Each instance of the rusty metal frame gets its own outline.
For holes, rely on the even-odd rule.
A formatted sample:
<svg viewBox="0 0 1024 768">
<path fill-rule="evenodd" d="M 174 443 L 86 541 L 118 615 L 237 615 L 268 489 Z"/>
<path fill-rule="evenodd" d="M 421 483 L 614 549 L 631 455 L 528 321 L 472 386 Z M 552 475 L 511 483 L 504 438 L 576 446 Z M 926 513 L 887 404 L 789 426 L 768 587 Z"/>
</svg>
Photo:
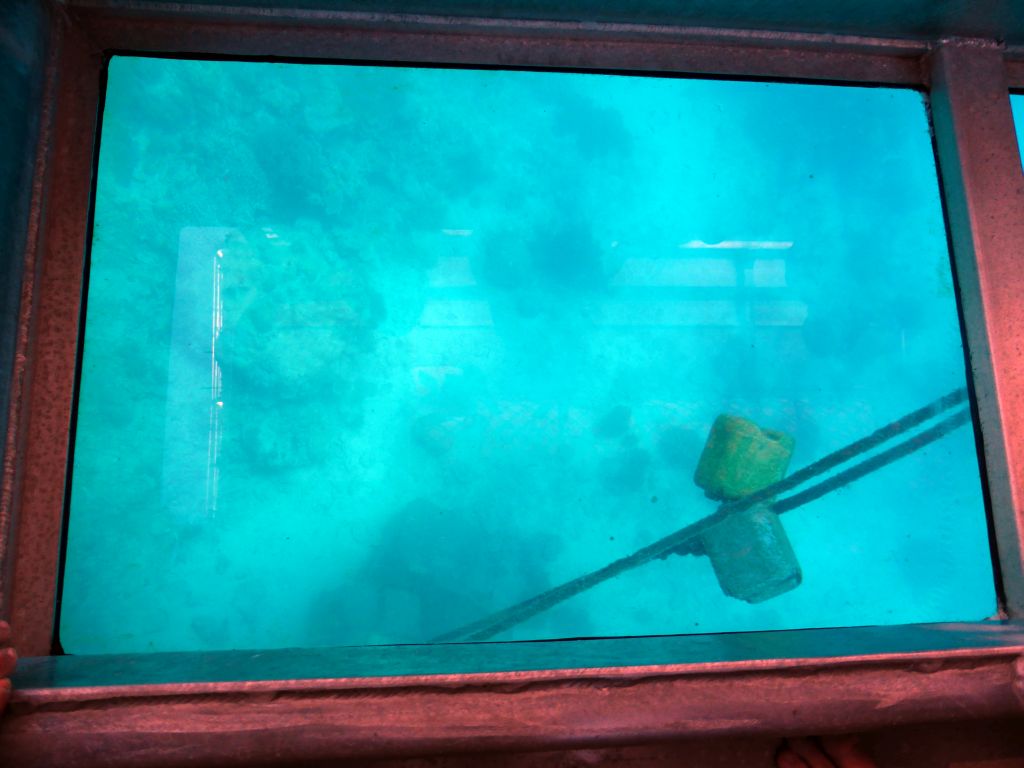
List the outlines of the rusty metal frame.
<svg viewBox="0 0 1024 768">
<path fill-rule="evenodd" d="M 175 4 L 144 6 L 91 0 L 71 6 L 51 4 L 53 48 L 32 214 L 37 230 L 27 251 L 0 511 L 14 521 L 12 537 L 0 541 L 0 556 L 13 563 L 13 586 L 0 598 L 12 622 L 15 646 L 28 661 L 0 731 L 0 752 L 14 765 L 76 765 L 178 765 L 185 747 L 195 764 L 250 764 L 269 753 L 288 760 L 598 746 L 707 735 L 851 730 L 899 723 L 1020 716 L 1024 708 L 1024 623 L 1024 518 L 1024 358 L 1018 350 L 1024 329 L 1015 298 L 1024 295 L 1024 272 L 1014 269 L 1014 245 L 1024 241 L 1024 186 L 1006 94 L 1007 84 L 1024 84 L 1024 64 L 1004 64 L 1004 51 L 994 44 L 974 41 L 915 41 L 639 26 L 328 12 L 273 12 Z M 496 672 L 466 669 L 480 646 L 451 646 L 417 651 L 435 673 L 395 672 L 386 652 L 360 673 L 341 673 L 355 651 L 337 651 L 333 672 L 296 672 L 287 652 L 232 656 L 250 672 L 218 681 L 138 672 L 182 659 L 120 657 L 98 661 L 94 678 L 65 675 L 58 658 L 47 658 L 51 643 L 102 62 L 113 51 L 660 72 L 912 86 L 931 90 L 937 148 L 982 436 L 1008 621 L 945 627 L 930 635 L 912 627 L 875 631 L 873 644 L 836 644 L 835 631 L 809 630 L 791 647 L 776 633 L 751 633 L 734 642 L 694 637 L 636 666 L 591 653 L 594 641 L 579 641 L 579 664 L 553 669 L 522 644 L 489 647 L 508 658 Z M 217 668 L 222 659 L 194 653 L 183 666 Z"/>
<path fill-rule="evenodd" d="M 229 56 L 288 57 L 466 65 L 598 69 L 881 83 L 899 85 L 924 85 L 927 76 L 920 63 L 929 46 L 924 42 L 841 36 L 682 28 L 660 26 L 557 22 L 334 11 L 287 11 L 215 8 L 187 4 L 155 5 L 145 11 L 121 9 L 122 4 L 93 0 L 79 3 L 73 13 L 95 44 L 103 50 Z"/>
<path fill-rule="evenodd" d="M 1 549 L 13 562 L 13 579 L 5 604 L 13 631 L 13 641 L 23 656 L 50 653 L 63 512 L 64 478 L 66 473 L 85 250 L 89 216 L 94 140 L 98 110 L 100 55 L 70 23 L 58 14 L 54 18 L 51 68 L 56 70 L 47 87 L 47 108 L 51 115 L 37 158 L 36 178 L 43 188 L 31 211 L 41 222 L 25 261 L 3 484 L 3 503 L 12 510 L 14 540 Z"/>
<path fill-rule="evenodd" d="M 1024 89 L 1024 46 L 1015 46 L 1006 48 L 1004 53 L 1006 62 L 1006 77 L 1008 85 L 1012 89 Z"/>
<path fill-rule="evenodd" d="M 708 665 L 666 665 L 637 668 L 576 669 L 505 674 L 442 675 L 218 685 L 212 684 L 87 688 L 17 692 L 0 737 L 8 765 L 49 766 L 255 765 L 271 754 L 284 765 L 307 765 L 319 760 L 584 748 L 666 741 L 682 737 L 745 736 L 857 731 L 921 722 L 945 722 L 1021 716 L 1019 647 L 988 654 L 903 656 L 827 661 L 739 663 L 718 668 Z"/>
<path fill-rule="evenodd" d="M 994 529 L 1006 609 L 1011 616 L 1024 616 L 1024 419 L 1024 358 L 1020 353 L 1020 341 L 1024 336 L 1024 317 L 1017 309 L 1024 290 L 1018 244 L 1024 236 L 1024 178 L 1010 105 L 1007 71 L 1002 52 L 995 44 L 956 42 L 941 46 L 931 58 L 933 74 L 931 101 L 937 152 L 944 191 L 953 255 L 981 430 Z"/>
</svg>

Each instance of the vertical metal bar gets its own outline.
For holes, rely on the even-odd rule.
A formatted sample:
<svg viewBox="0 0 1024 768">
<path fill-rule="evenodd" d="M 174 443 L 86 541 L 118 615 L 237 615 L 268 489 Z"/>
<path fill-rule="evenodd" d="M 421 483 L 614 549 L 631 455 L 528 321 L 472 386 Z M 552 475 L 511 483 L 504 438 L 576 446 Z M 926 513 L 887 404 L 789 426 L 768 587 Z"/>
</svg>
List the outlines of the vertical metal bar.
<svg viewBox="0 0 1024 768">
<path fill-rule="evenodd" d="M 1006 73 L 1001 49 L 994 43 L 964 40 L 943 41 L 930 59 L 932 89 L 931 102 L 937 150 L 978 409 L 999 564 L 1001 569 L 1006 609 L 1011 616 L 1024 616 L 1024 383 L 1024 251 L 1024 179 L 1009 101 Z"/>
<path fill-rule="evenodd" d="M 69 437 L 81 301 L 85 244 L 88 225 L 101 60 L 82 33 L 57 13 L 54 24 L 57 83 L 55 98 L 52 141 L 45 154 L 46 186 L 41 202 L 42 222 L 33 274 L 27 275 L 19 319 L 19 371 L 25 382 L 10 428 L 18 433 L 7 441 L 17 447 L 14 487 L 13 568 L 10 619 L 14 645 L 21 656 L 48 655 L 51 649 L 61 541 Z"/>
<path fill-rule="evenodd" d="M 51 107 L 56 86 L 56 67 L 53 15 L 39 6 L 34 13 L 23 14 L 27 4 L 15 3 L 11 8 L 0 11 L 0 17 L 14 13 L 14 22 L 0 18 L 0 27 L 11 23 L 12 35 L 6 43 L 0 39 L 0 51 L 6 68 L 0 88 L 10 93 L 19 93 L 17 87 L 6 87 L 12 70 L 21 74 L 21 82 L 32 83 L 20 94 L 25 100 L 20 103 L 12 98 L 4 107 L 14 126 L 20 120 L 25 126 L 24 132 L 14 129 L 4 134 L 8 145 L 0 148 L 4 174 L 13 175 L 8 186 L 0 179 L 6 212 L 0 214 L 0 301 L 4 315 L 0 320 L 0 368 L 6 387 L 0 387 L 0 420 L 4 436 L 4 461 L 0 478 L 0 619 L 9 619 L 13 567 L 14 500 L 17 494 L 17 467 L 20 450 L 17 421 L 25 383 L 25 353 L 27 338 L 19 321 L 20 308 L 26 303 L 25 292 L 31 292 L 41 222 L 47 151 L 53 120 Z M 10 44 L 17 38 L 24 43 L 16 48 Z"/>
</svg>

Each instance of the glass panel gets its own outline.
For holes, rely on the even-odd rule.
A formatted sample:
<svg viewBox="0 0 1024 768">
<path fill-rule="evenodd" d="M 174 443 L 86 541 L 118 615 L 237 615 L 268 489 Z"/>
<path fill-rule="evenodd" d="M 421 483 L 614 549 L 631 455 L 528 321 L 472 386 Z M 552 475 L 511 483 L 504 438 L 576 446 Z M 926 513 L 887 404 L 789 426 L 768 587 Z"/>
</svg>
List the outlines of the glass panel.
<svg viewBox="0 0 1024 768">
<path fill-rule="evenodd" d="M 429 642 L 474 636 L 514 639 L 708 632 L 981 619 L 995 612 L 995 600 L 975 442 L 963 399 L 964 361 L 925 107 L 919 93 L 901 90 L 558 73 L 185 61 L 116 57 L 111 62 L 104 115 L 61 622 L 62 646 L 75 653 Z M 843 470 L 839 466 L 785 493 L 774 482 L 951 391 L 947 411 L 906 427 L 919 439 L 891 461 L 804 504 L 770 505 Z M 715 512 L 724 499 L 735 503 L 694 538 L 674 540 L 554 605 L 460 628 L 627 555 Z M 745 509 L 734 500 L 768 486 L 762 505 Z"/>
<path fill-rule="evenodd" d="M 1015 123 L 1020 153 L 1024 157 L 1024 134 L 1021 133 L 1024 131 L 1024 95 L 1020 94 L 1011 94 L 1010 99 L 1013 117 Z"/>
</svg>

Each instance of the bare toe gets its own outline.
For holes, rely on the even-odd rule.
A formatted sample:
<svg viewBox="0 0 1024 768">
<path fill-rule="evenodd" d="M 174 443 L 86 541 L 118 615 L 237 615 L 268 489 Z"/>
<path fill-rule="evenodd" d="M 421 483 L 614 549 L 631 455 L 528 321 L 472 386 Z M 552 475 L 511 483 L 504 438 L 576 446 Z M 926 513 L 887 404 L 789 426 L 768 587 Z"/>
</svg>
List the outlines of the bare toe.
<svg viewBox="0 0 1024 768">
<path fill-rule="evenodd" d="M 798 756 L 806 764 L 807 768 L 837 768 L 816 742 L 809 739 L 788 739 L 787 744 L 788 748 Z"/>
<path fill-rule="evenodd" d="M 776 757 L 776 768 L 808 768 L 807 764 L 791 750 L 787 748 L 783 748 L 778 753 Z"/>
<path fill-rule="evenodd" d="M 832 758 L 838 768 L 877 768 L 876 763 L 864 753 L 858 745 L 856 738 L 849 736 L 835 736 L 831 737 L 823 737 L 821 740 L 824 747 Z"/>
</svg>

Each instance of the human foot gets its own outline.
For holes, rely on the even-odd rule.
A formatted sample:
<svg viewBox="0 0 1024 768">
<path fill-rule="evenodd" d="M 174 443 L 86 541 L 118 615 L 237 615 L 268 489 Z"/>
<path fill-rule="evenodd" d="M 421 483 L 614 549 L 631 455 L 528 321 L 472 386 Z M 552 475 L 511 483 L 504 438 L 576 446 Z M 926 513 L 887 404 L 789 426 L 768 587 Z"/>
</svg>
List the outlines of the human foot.
<svg viewBox="0 0 1024 768">
<path fill-rule="evenodd" d="M 787 739 L 776 756 L 776 768 L 877 768 L 876 763 L 865 755 L 857 746 L 853 737 L 824 737 L 820 739 Z"/>
</svg>

